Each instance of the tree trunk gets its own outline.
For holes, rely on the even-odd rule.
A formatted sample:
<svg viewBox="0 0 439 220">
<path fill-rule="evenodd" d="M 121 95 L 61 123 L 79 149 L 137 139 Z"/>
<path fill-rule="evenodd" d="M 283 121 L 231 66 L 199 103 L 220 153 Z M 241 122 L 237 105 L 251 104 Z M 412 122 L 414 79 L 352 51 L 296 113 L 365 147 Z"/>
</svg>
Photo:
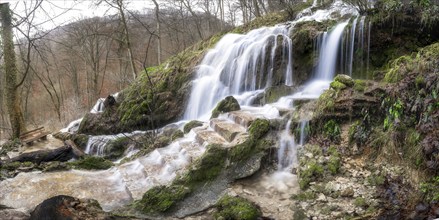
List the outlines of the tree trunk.
<svg viewBox="0 0 439 220">
<path fill-rule="evenodd" d="M 137 78 L 137 71 L 135 65 L 132 49 L 131 43 L 129 35 L 128 26 L 127 21 L 125 17 L 123 5 L 123 1 L 121 0 L 117 0 L 117 4 L 119 12 L 124 28 L 124 30 L 126 38 L 126 42 L 128 49 L 129 61 L 130 59 L 133 77 L 134 79 Z"/>
<path fill-rule="evenodd" d="M 159 5 L 156 0 L 153 0 L 154 3 L 156 7 L 155 12 L 157 23 L 157 38 L 158 38 L 157 53 L 158 65 L 162 64 L 161 63 L 161 32 L 159 16 Z"/>
<path fill-rule="evenodd" d="M 23 114 L 22 113 L 19 101 L 17 84 L 17 78 L 18 70 L 16 65 L 16 61 L 14 47 L 11 19 L 11 15 L 8 3 L 2 3 L 0 6 L 0 13 L 3 30 L 2 31 L 3 48 L 4 58 L 4 68 L 6 83 L 6 87 L 5 91 L 6 95 L 6 105 L 12 130 L 12 138 L 18 138 L 21 132 L 25 130 Z"/>
</svg>

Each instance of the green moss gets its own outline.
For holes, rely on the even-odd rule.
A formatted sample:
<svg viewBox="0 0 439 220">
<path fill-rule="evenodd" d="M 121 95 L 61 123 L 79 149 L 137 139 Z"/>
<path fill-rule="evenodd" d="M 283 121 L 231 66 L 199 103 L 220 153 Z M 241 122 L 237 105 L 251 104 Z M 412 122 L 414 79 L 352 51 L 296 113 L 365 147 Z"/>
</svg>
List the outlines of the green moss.
<svg viewBox="0 0 439 220">
<path fill-rule="evenodd" d="M 403 78 L 406 72 L 405 70 L 409 68 L 412 68 L 412 58 L 409 56 L 402 56 L 393 61 L 390 65 L 391 66 L 387 72 L 384 78 L 384 81 L 389 83 L 393 83 L 397 82 Z"/>
<path fill-rule="evenodd" d="M 227 112 L 240 110 L 240 106 L 237 100 L 232 96 L 229 96 L 227 97 L 218 103 L 214 110 L 213 109 L 211 118 L 215 118 L 219 116 L 219 114 L 225 113 Z"/>
<path fill-rule="evenodd" d="M 416 87 L 419 89 L 423 88 L 424 87 L 426 82 L 425 83 L 425 79 L 423 75 L 418 75 L 415 80 Z"/>
<path fill-rule="evenodd" d="M 255 119 L 257 120 L 253 121 L 248 130 L 251 137 L 252 138 L 256 140 L 261 138 L 269 131 L 270 125 L 269 121 L 265 119 Z"/>
<path fill-rule="evenodd" d="M 321 114 L 326 111 L 333 111 L 334 107 L 334 102 L 336 94 L 337 93 L 333 90 L 327 90 L 321 94 L 317 102 L 316 111 L 319 114 Z"/>
<path fill-rule="evenodd" d="M 183 131 L 179 130 L 177 130 L 172 134 L 171 139 L 172 141 L 176 140 L 176 139 L 184 137 L 184 135 Z"/>
<path fill-rule="evenodd" d="M 331 155 L 329 158 L 328 162 L 327 167 L 330 172 L 330 173 L 334 175 L 338 173 L 341 166 L 341 158 L 338 156 Z"/>
<path fill-rule="evenodd" d="M 310 159 L 299 173 L 299 185 L 302 190 L 308 188 L 310 182 L 316 179 L 321 177 L 323 174 L 324 169 L 322 165 L 319 164 L 316 160 L 312 159 Z"/>
<path fill-rule="evenodd" d="M 43 167 L 42 167 L 44 172 L 51 172 L 56 171 L 69 170 L 70 168 L 70 166 L 66 163 L 61 162 L 57 161 L 53 161 L 45 163 Z"/>
<path fill-rule="evenodd" d="M 13 162 L 11 162 L 2 164 L 2 167 L 0 167 L 4 170 L 14 171 L 15 170 L 21 166 L 21 163 L 17 161 Z"/>
<path fill-rule="evenodd" d="M 255 220 L 262 216 L 262 214 L 258 207 L 244 198 L 228 196 L 226 195 L 219 200 L 216 205 L 216 211 L 214 214 L 215 219 L 243 220 Z"/>
<path fill-rule="evenodd" d="M 366 88 L 366 81 L 358 79 L 356 79 L 355 82 L 354 87 L 353 87 L 355 91 L 362 92 L 364 92 Z"/>
<path fill-rule="evenodd" d="M 185 184 L 183 185 L 188 185 L 193 186 L 201 182 L 209 181 L 215 179 L 220 173 L 224 167 L 227 156 L 227 149 L 218 144 L 212 144 L 207 146 L 206 152 L 204 153 L 202 157 L 195 161 L 192 169 L 185 175 L 183 179 Z"/>
<path fill-rule="evenodd" d="M 172 140 L 171 137 L 163 135 L 161 135 L 156 138 L 152 147 L 155 149 L 156 148 L 161 148 L 166 146 L 170 144 Z"/>
<path fill-rule="evenodd" d="M 385 180 L 385 177 L 382 175 L 376 175 L 374 174 L 370 176 L 367 179 L 367 181 L 370 185 L 375 186 L 379 186 L 383 184 L 384 184 Z"/>
<path fill-rule="evenodd" d="M 183 130 L 185 134 L 191 132 L 189 131 L 193 129 L 193 128 L 202 126 L 204 124 L 201 121 L 193 120 L 191 121 L 186 124 L 185 125 Z"/>
<path fill-rule="evenodd" d="M 123 156 L 124 153 L 131 141 L 131 139 L 127 137 L 120 137 L 108 143 L 104 150 L 105 158 L 108 159 L 112 160 L 117 159 Z"/>
<path fill-rule="evenodd" d="M 367 199 L 365 199 L 362 197 L 357 197 L 354 201 L 354 205 L 358 207 L 368 208 L 367 207 L 369 206 L 366 200 Z"/>
<path fill-rule="evenodd" d="M 172 186 L 157 186 L 147 191 L 143 196 L 141 200 L 137 201 L 134 205 L 137 209 L 142 211 L 142 212 L 147 214 L 151 214 L 168 211 L 177 202 L 183 199 L 190 191 L 189 189 L 183 186 L 179 185 L 174 185 Z"/>
<path fill-rule="evenodd" d="M 340 127 L 336 121 L 332 119 L 325 123 L 323 130 L 324 128 L 324 133 L 326 137 L 327 137 L 333 141 L 337 141 L 340 139 L 341 131 Z"/>
<path fill-rule="evenodd" d="M 439 200 L 439 176 L 434 176 L 436 177 L 433 177 L 429 180 L 420 184 L 420 190 L 423 196 L 423 200 L 429 203 L 436 202 L 438 202 Z"/>
<path fill-rule="evenodd" d="M 338 74 L 334 79 L 334 82 L 339 82 L 343 84 L 348 87 L 352 87 L 355 83 L 353 79 L 350 77 L 346 75 L 342 74 Z"/>
<path fill-rule="evenodd" d="M 71 168 L 90 170 L 103 170 L 108 169 L 113 166 L 113 163 L 110 161 L 100 157 L 87 156 L 79 160 L 71 162 L 69 162 L 69 165 L 73 167 Z"/>
<path fill-rule="evenodd" d="M 308 190 L 310 191 L 303 191 L 298 194 L 293 195 L 292 198 L 294 200 L 300 201 L 304 201 L 315 200 L 317 197 L 316 193 L 314 191 Z"/>
<path fill-rule="evenodd" d="M 330 87 L 336 91 L 340 91 L 348 87 L 346 85 L 342 83 L 337 81 L 334 81 L 330 83 Z"/>
</svg>

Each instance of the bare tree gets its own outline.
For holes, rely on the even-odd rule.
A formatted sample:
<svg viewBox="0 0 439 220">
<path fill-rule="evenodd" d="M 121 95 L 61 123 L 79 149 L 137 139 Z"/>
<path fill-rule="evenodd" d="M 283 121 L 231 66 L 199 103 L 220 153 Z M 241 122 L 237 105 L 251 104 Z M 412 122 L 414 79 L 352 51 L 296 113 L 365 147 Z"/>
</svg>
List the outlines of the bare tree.
<svg viewBox="0 0 439 220">
<path fill-rule="evenodd" d="M 110 6 L 118 10 L 118 13 L 120 17 L 120 21 L 122 22 L 123 28 L 123 32 L 125 35 L 125 42 L 127 46 L 129 58 L 131 63 L 131 67 L 134 80 L 137 76 L 137 71 L 133 54 L 133 50 L 132 48 L 130 36 L 128 28 L 128 21 L 125 14 L 126 6 L 124 2 L 124 0 L 101 0 L 96 4 L 100 5 L 103 1 L 104 2 Z"/>
<path fill-rule="evenodd" d="M 18 138 L 21 132 L 25 130 L 24 120 L 20 104 L 20 99 L 18 96 L 18 89 L 24 80 L 19 83 L 17 80 L 18 74 L 18 69 L 17 69 L 12 30 L 12 22 L 11 13 L 9 7 L 9 3 L 2 3 L 0 6 L 0 14 L 2 26 L 2 38 L 4 58 L 4 70 L 6 82 L 6 87 L 5 91 L 6 95 L 6 104 L 11 125 L 12 131 L 12 138 Z"/>
<path fill-rule="evenodd" d="M 160 66 L 161 62 L 161 30 L 160 26 L 159 9 L 159 5 L 156 0 L 153 0 L 154 3 L 156 8 L 155 9 L 155 13 L 157 25 L 157 36 L 158 40 L 157 49 L 158 47 L 157 52 L 158 63 Z"/>
</svg>

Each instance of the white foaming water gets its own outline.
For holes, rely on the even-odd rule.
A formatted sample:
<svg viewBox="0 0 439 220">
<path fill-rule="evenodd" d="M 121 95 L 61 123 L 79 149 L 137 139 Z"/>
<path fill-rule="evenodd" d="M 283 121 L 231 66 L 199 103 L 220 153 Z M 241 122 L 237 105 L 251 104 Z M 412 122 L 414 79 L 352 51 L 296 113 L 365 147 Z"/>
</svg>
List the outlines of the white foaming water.
<svg viewBox="0 0 439 220">
<path fill-rule="evenodd" d="M 280 139 L 280 147 L 278 151 L 278 170 L 283 171 L 287 171 L 285 170 L 290 169 L 294 166 L 297 165 L 297 151 L 296 147 L 297 147 L 294 139 L 294 135 L 292 135 L 290 131 L 291 127 L 291 120 L 289 120 L 283 132 L 281 132 Z"/>
<path fill-rule="evenodd" d="M 292 108 L 294 100 L 312 99 L 316 99 L 322 94 L 324 90 L 328 89 L 331 82 L 334 77 L 336 68 L 337 55 L 339 51 L 339 47 L 344 29 L 348 23 L 347 21 L 337 25 L 330 33 L 325 32 L 321 38 L 319 38 L 321 42 L 317 42 L 317 45 L 319 45 L 319 59 L 315 74 L 315 78 L 305 85 L 303 89 L 293 95 L 287 96 L 281 98 L 276 102 L 271 105 L 284 108 Z"/>
<path fill-rule="evenodd" d="M 77 131 L 79 128 L 81 121 L 82 123 L 83 118 L 81 118 L 76 120 L 75 120 L 69 123 L 69 125 L 65 128 L 61 129 L 60 132 L 69 132 L 73 133 L 77 132 Z"/>
<path fill-rule="evenodd" d="M 238 95 L 262 89 L 271 85 L 273 73 L 277 71 L 275 63 L 275 57 L 282 56 L 284 62 L 280 65 L 285 69 L 284 78 L 285 85 L 292 85 L 292 42 L 289 36 L 289 28 L 285 25 L 271 27 L 266 27 L 254 30 L 245 35 L 235 34 L 228 34 L 221 39 L 214 48 L 208 52 L 199 66 L 197 72 L 197 78 L 194 80 L 187 108 L 184 115 L 184 119 L 188 120 L 195 119 L 200 119 L 200 117 L 209 113 L 221 99 L 229 95 Z M 278 44 L 282 47 L 281 54 L 277 53 Z"/>
<path fill-rule="evenodd" d="M 104 104 L 105 98 L 99 98 L 96 103 L 90 111 L 90 113 L 93 113 L 94 114 L 103 112 L 104 108 Z"/>
<path fill-rule="evenodd" d="M 0 182 L 0 200 L 2 204 L 15 208 L 22 208 L 28 211 L 32 209 L 44 200 L 53 196 L 62 194 L 82 198 L 92 198 L 97 200 L 105 211 L 113 210 L 124 206 L 137 199 L 140 199 L 146 191 L 157 185 L 165 185 L 170 183 L 174 179 L 176 175 L 184 171 L 190 162 L 202 155 L 206 148 L 195 143 L 195 132 L 190 132 L 186 137 L 182 138 L 166 147 L 155 150 L 149 154 L 134 160 L 103 171 L 76 171 L 78 170 L 41 173 L 42 172 L 21 173 L 15 178 L 5 180 Z"/>
<path fill-rule="evenodd" d="M 313 6 L 307 9 L 306 9 L 297 15 L 296 19 L 294 22 L 296 23 L 304 21 L 317 21 L 319 22 L 331 19 L 335 19 L 338 17 L 342 17 L 346 15 L 357 15 L 358 13 L 356 9 L 340 0 L 336 0 L 329 8 L 325 9 L 321 9 L 314 12 L 311 10 L 315 7 L 313 2 Z M 316 0 L 315 3 L 317 3 Z"/>
<path fill-rule="evenodd" d="M 90 136 L 88 140 L 86 148 L 84 152 L 87 154 L 98 156 L 104 156 L 105 154 L 105 148 L 109 142 L 113 141 L 119 138 L 126 137 L 133 137 L 131 136 L 147 133 L 144 131 L 133 131 L 135 132 L 128 133 L 124 133 L 113 135 L 106 135 Z"/>
</svg>

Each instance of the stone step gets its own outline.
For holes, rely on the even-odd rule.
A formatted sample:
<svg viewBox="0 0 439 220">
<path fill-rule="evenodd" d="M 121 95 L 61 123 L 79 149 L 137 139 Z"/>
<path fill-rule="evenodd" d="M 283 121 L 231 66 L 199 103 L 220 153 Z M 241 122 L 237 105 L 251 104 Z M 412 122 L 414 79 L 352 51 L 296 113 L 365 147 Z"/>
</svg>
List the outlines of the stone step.
<svg viewBox="0 0 439 220">
<path fill-rule="evenodd" d="M 228 118 L 234 121 L 235 123 L 240 125 L 244 127 L 244 128 L 248 128 L 252 122 L 258 118 L 257 116 L 248 112 L 242 111 L 233 111 L 228 113 Z"/>
<path fill-rule="evenodd" d="M 201 130 L 196 132 L 196 138 L 195 136 L 196 142 L 197 142 L 201 145 L 202 145 L 207 142 L 209 144 L 224 144 L 228 142 L 220 135 L 217 132 L 209 130 Z"/>
<path fill-rule="evenodd" d="M 232 142 L 238 134 L 247 132 L 246 131 L 246 129 L 240 125 L 226 120 L 218 119 L 212 119 L 210 122 L 210 127 L 219 134 L 226 140 L 229 142 Z"/>
</svg>

